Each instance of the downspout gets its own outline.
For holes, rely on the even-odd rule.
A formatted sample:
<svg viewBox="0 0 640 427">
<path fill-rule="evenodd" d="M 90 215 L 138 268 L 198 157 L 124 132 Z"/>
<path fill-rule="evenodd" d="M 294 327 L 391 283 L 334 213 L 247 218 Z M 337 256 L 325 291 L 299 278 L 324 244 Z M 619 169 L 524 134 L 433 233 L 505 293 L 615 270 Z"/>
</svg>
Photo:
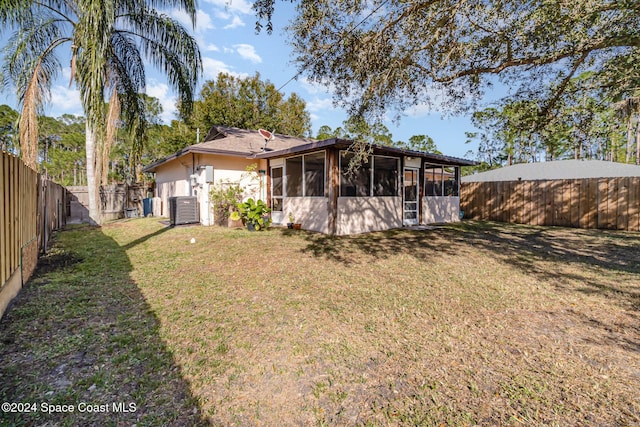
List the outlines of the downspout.
<svg viewBox="0 0 640 427">
<path fill-rule="evenodd" d="M 195 174 L 195 155 L 192 151 L 192 170 L 190 175 L 189 178 L 190 195 L 192 196 L 196 196 L 195 192 L 194 187 L 191 182 L 191 176 Z"/>
</svg>

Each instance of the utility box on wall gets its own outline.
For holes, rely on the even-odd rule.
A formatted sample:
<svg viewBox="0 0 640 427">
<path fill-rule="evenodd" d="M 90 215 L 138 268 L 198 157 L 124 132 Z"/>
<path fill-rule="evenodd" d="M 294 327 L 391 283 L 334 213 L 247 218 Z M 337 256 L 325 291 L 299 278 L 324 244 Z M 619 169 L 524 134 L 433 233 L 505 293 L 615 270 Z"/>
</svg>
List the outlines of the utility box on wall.
<svg viewBox="0 0 640 427">
<path fill-rule="evenodd" d="M 214 170 L 213 166 L 205 166 L 205 182 L 208 183 L 213 183 L 214 181 Z"/>
<path fill-rule="evenodd" d="M 197 197 L 193 196 L 184 196 L 180 197 L 169 197 L 169 203 L 170 225 L 177 225 L 199 223 L 199 215 Z"/>
</svg>

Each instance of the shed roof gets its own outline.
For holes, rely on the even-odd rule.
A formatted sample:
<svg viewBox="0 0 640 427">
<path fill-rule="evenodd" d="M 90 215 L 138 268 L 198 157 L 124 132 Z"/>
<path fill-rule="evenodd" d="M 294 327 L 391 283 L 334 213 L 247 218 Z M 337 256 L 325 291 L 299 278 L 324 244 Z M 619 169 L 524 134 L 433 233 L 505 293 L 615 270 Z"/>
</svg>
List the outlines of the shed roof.
<svg viewBox="0 0 640 427">
<path fill-rule="evenodd" d="M 387 154 L 404 156 L 425 158 L 427 162 L 439 165 L 452 166 L 469 166 L 478 164 L 475 161 L 449 156 L 405 149 L 390 146 L 376 145 L 372 145 L 373 154 Z M 256 155 L 256 158 L 274 158 L 306 152 L 312 151 L 327 147 L 336 147 L 340 149 L 348 149 L 353 144 L 353 140 L 348 140 L 337 138 L 326 139 L 328 140 L 314 141 L 309 143 L 273 151 L 263 152 Z"/>
<path fill-rule="evenodd" d="M 489 171 L 466 176 L 462 178 L 462 182 L 516 181 L 521 180 L 548 180 L 571 179 L 598 178 L 621 177 L 640 177 L 640 166 L 607 161 L 591 160 L 561 160 L 557 161 L 518 164 Z"/>
</svg>

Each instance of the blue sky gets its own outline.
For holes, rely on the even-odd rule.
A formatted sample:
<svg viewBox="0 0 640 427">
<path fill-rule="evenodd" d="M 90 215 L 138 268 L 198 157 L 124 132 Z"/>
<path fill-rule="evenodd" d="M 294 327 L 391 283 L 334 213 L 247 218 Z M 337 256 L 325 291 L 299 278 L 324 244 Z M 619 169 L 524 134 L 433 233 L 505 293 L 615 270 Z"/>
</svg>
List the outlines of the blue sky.
<svg viewBox="0 0 640 427">
<path fill-rule="evenodd" d="M 251 76 L 258 72 L 263 80 L 270 80 L 278 89 L 297 74 L 291 62 L 291 49 L 286 43 L 285 27 L 293 15 L 293 6 L 287 2 L 277 2 L 274 20 L 274 30 L 271 35 L 255 33 L 255 17 L 251 8 L 251 2 L 246 0 L 200 0 L 196 28 L 193 32 L 199 43 L 203 59 L 204 71 L 203 80 L 215 79 L 219 72 L 225 72 L 241 77 Z M 412 135 L 425 134 L 432 137 L 440 151 L 451 156 L 464 157 L 468 151 L 477 149 L 477 143 L 466 144 L 465 132 L 474 130 L 468 117 L 444 115 L 424 105 L 417 105 L 406 112 L 398 125 L 390 121 L 386 123 L 395 140 L 407 141 Z M 309 84 L 303 76 L 289 83 L 280 90 L 287 95 L 294 92 L 307 102 L 307 109 L 311 114 L 314 135 L 323 124 L 336 129 L 346 118 L 346 114 L 332 105 L 332 96 L 323 88 Z M 53 85 L 51 99 L 44 113 L 50 116 L 57 117 L 65 113 L 82 115 L 78 93 L 74 87 L 68 88 L 70 70 L 66 67 L 59 80 Z M 175 117 L 175 96 L 159 73 L 151 67 L 147 67 L 147 94 L 159 98 L 164 108 L 163 120 L 167 123 Z M 0 91 L 0 103 L 17 108 L 13 94 Z M 172 15 L 188 26 L 187 16 L 175 11 Z"/>
</svg>

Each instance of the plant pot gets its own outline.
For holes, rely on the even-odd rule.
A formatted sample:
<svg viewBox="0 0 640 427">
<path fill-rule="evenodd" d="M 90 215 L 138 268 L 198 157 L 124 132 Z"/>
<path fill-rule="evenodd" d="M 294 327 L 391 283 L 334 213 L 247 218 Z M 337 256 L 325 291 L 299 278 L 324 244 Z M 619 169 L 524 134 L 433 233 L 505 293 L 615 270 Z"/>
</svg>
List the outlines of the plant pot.
<svg viewBox="0 0 640 427">
<path fill-rule="evenodd" d="M 287 223 L 287 228 L 289 229 L 293 229 L 293 225 L 295 224 L 292 223 Z"/>
<path fill-rule="evenodd" d="M 255 226 L 253 222 L 249 222 L 246 224 L 248 231 L 256 231 L 256 230 Z"/>
<path fill-rule="evenodd" d="M 298 230 L 302 229 L 301 228 L 301 224 L 299 223 L 295 223 L 291 226 L 293 226 L 293 229 Z"/>
</svg>

